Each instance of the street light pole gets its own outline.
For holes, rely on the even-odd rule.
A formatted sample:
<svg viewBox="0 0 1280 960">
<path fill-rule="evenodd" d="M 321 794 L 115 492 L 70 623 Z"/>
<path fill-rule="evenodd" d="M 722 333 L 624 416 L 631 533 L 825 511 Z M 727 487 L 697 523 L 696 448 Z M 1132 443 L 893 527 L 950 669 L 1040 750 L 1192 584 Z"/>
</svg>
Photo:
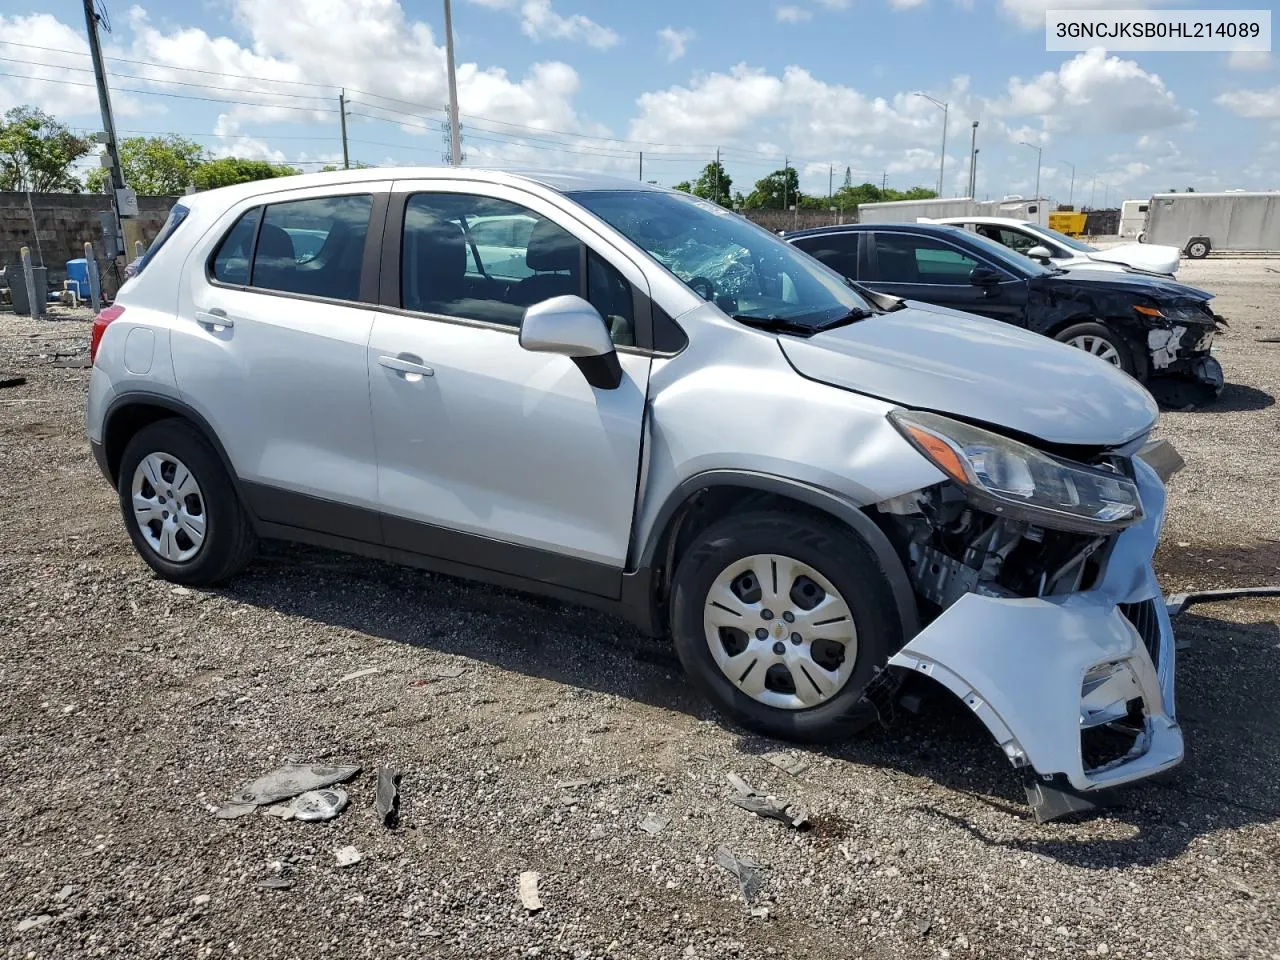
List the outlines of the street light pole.
<svg viewBox="0 0 1280 960">
<path fill-rule="evenodd" d="M 949 102 L 940 101 L 922 92 L 916 92 L 914 95 L 924 98 L 943 110 L 944 116 L 942 135 L 942 143 L 937 194 L 941 199 L 944 189 L 947 130 L 949 115 Z"/>
<path fill-rule="evenodd" d="M 1060 161 L 1070 167 L 1071 171 L 1071 178 L 1069 192 L 1068 206 L 1073 206 L 1074 179 L 1075 177 L 1075 166 L 1065 161 Z"/>
<path fill-rule="evenodd" d="M 451 0 L 444 0 L 444 25 L 446 36 L 446 44 L 449 98 L 450 154 L 451 166 L 460 166 L 462 161 L 460 128 L 456 81 L 454 46 L 451 16 Z"/>
<path fill-rule="evenodd" d="M 975 120 L 972 122 L 970 166 L 968 188 L 968 195 L 971 200 L 976 189 L 976 157 L 977 153 L 976 142 L 976 136 L 979 122 Z"/>
<path fill-rule="evenodd" d="M 1039 195 L 1042 151 L 1042 147 L 1025 141 L 1020 141 L 1021 144 L 1036 150 L 1037 154 L 1037 162 L 1035 188 L 1033 199 L 1038 202 L 1040 198 Z"/>
</svg>

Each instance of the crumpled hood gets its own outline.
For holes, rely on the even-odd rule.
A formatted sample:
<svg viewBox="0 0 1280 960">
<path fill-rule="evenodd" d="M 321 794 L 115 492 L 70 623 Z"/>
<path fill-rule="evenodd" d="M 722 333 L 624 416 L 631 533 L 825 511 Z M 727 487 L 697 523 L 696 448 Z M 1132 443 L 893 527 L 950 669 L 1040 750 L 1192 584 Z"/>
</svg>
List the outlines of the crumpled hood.
<svg viewBox="0 0 1280 960">
<path fill-rule="evenodd" d="M 1138 269 L 1163 274 L 1174 274 L 1180 262 L 1180 251 L 1176 246 L 1152 245 L 1132 243 L 1120 245 L 1086 254 L 1092 260 L 1124 264 Z"/>
<path fill-rule="evenodd" d="M 781 336 L 778 341 L 789 362 L 805 377 L 910 407 L 987 423 L 1056 444 L 1099 446 L 1119 445 L 1150 429 L 1157 417 L 1156 403 L 1139 383 L 1116 368 L 1080 350 L 1010 325 L 944 308 L 912 301 L 908 308 L 876 316 L 803 339 Z"/>
<path fill-rule="evenodd" d="M 1048 287 L 1064 283 L 1074 287 L 1078 281 L 1085 280 L 1093 287 L 1160 300 L 1183 300 L 1206 301 L 1214 299 L 1214 294 L 1188 285 L 1167 277 L 1105 270 L 1091 270 L 1086 266 L 1068 268 L 1062 273 L 1037 277 L 1030 282 L 1034 285 Z"/>
</svg>

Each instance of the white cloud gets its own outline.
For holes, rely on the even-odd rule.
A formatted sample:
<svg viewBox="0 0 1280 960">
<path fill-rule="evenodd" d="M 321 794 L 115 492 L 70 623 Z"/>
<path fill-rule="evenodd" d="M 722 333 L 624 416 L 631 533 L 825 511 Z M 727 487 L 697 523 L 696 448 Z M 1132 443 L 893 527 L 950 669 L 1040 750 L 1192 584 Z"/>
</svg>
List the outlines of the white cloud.
<svg viewBox="0 0 1280 960">
<path fill-rule="evenodd" d="M 1272 53 L 1265 51 L 1232 51 L 1227 58 L 1227 65 L 1230 69 L 1242 71 L 1265 71 L 1270 70 L 1273 64 Z"/>
<path fill-rule="evenodd" d="M 852 5 L 852 0 L 819 0 L 820 5 L 832 10 L 843 10 L 848 8 Z"/>
<path fill-rule="evenodd" d="M 1264 90 L 1234 90 L 1223 93 L 1215 99 L 1215 103 L 1242 117 L 1256 119 L 1271 119 L 1280 118 L 1280 86 Z"/>
<path fill-rule="evenodd" d="M 807 9 L 794 5 L 783 5 L 775 8 L 775 17 L 778 22 L 789 23 L 796 23 L 806 21 L 812 19 L 812 12 Z"/>
<path fill-rule="evenodd" d="M 1014 77 L 1008 83 L 1006 96 L 989 102 L 989 110 L 998 116 L 1016 117 L 1040 114 L 1044 130 L 1051 133 L 1078 131 L 1099 133 L 1151 130 L 1188 123 L 1195 118 L 1195 112 L 1179 105 L 1174 95 L 1158 75 L 1144 71 L 1135 61 L 1109 56 L 1101 49 L 1092 49 L 1066 60 L 1058 70 L 1045 72 L 1029 81 Z"/>
<path fill-rule="evenodd" d="M 669 25 L 658 31 L 658 36 L 665 53 L 668 62 L 674 62 L 685 55 L 688 43 L 696 37 L 695 30 L 689 29 L 677 30 Z"/>
<path fill-rule="evenodd" d="M 28 16 L 0 17 L 0 37 L 15 43 L 28 44 L 32 47 L 5 46 L 5 55 L 24 62 L 5 65 L 2 71 L 23 76 L 0 76 L 0 114 L 12 107 L 25 104 L 36 106 L 64 120 L 88 119 L 87 125 L 97 129 L 100 124 L 98 106 L 83 27 L 76 29 L 44 12 Z M 136 116 L 146 112 L 163 113 L 163 106 L 153 102 L 144 107 L 137 97 L 118 91 L 113 97 L 113 112 L 117 120 Z M 78 52 L 70 55 L 56 52 L 60 50 Z"/>
<path fill-rule="evenodd" d="M 1171 5 L 1169 0 L 1000 0 L 1000 5 L 1003 12 L 1014 19 L 1023 28 L 1044 30 L 1046 23 L 1045 13 L 1049 10 L 1088 10 L 1133 9 L 1167 6 Z"/>
<path fill-rule="evenodd" d="M 891 6 L 899 10 L 905 10 L 914 8 L 922 5 L 927 0 L 890 0 Z"/>
<path fill-rule="evenodd" d="M 471 2 L 490 9 L 509 10 L 519 15 L 523 32 L 535 41 L 549 39 L 580 41 L 598 49 L 608 49 L 620 43 L 620 37 L 613 29 L 603 26 L 582 14 L 562 15 L 553 8 L 552 0 L 471 0 Z"/>
</svg>

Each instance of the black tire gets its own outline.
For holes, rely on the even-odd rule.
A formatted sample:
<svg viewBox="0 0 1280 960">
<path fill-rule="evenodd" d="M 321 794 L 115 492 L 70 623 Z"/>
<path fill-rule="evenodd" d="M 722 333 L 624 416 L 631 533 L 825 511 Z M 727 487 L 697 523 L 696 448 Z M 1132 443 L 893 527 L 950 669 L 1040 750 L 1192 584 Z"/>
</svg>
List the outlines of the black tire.
<svg viewBox="0 0 1280 960">
<path fill-rule="evenodd" d="M 129 440 L 121 458 L 117 486 L 124 523 L 137 552 L 164 579 L 184 585 L 207 586 L 225 581 L 243 570 L 256 552 L 257 543 L 252 526 L 219 456 L 200 432 L 186 421 L 175 418 L 155 422 L 145 427 Z M 132 485 L 135 472 L 145 457 L 158 452 L 166 453 L 182 461 L 197 483 L 202 495 L 205 524 L 204 540 L 191 558 L 181 562 L 173 562 L 160 555 L 144 537 L 132 500 Z"/>
<path fill-rule="evenodd" d="M 686 549 L 676 568 L 671 609 L 671 626 L 675 649 L 689 677 L 715 704 L 742 725 L 771 737 L 806 742 L 826 742 L 848 738 L 877 719 L 876 709 L 861 695 L 879 671 L 883 669 L 891 652 L 900 646 L 901 630 L 891 586 L 868 547 L 849 530 L 833 522 L 798 513 L 756 512 L 727 517 L 711 525 Z M 844 686 L 824 703 L 794 711 L 761 703 L 733 685 L 714 661 L 704 629 L 704 603 L 715 580 L 731 563 L 749 556 L 767 553 L 788 556 L 810 566 L 833 585 L 848 605 L 857 633 L 857 657 L 854 670 Z"/>
<path fill-rule="evenodd" d="M 1211 248 L 1210 241 L 1206 238 L 1193 238 L 1187 245 L 1185 249 L 1186 255 L 1192 259 L 1203 259 L 1208 256 Z"/>
<path fill-rule="evenodd" d="M 1093 321 L 1074 324 L 1055 334 L 1055 339 L 1063 343 L 1068 343 L 1078 338 L 1086 337 L 1104 341 L 1114 349 L 1118 357 L 1120 369 L 1139 380 L 1143 379 L 1145 367 L 1137 362 L 1133 351 L 1126 340 L 1105 324 Z"/>
</svg>

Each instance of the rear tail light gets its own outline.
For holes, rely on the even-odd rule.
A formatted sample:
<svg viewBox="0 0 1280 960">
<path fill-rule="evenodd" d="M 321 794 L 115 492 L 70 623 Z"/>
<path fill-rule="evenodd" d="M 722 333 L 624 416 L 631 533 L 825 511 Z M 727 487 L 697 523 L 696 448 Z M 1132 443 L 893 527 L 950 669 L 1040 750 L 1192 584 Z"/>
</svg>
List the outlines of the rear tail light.
<svg viewBox="0 0 1280 960">
<path fill-rule="evenodd" d="M 125 307 L 118 305 L 113 305 L 102 308 L 93 321 L 90 346 L 91 363 L 96 362 L 96 357 L 102 337 L 108 325 L 124 313 Z"/>
</svg>

